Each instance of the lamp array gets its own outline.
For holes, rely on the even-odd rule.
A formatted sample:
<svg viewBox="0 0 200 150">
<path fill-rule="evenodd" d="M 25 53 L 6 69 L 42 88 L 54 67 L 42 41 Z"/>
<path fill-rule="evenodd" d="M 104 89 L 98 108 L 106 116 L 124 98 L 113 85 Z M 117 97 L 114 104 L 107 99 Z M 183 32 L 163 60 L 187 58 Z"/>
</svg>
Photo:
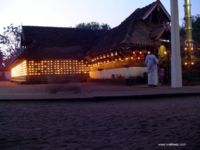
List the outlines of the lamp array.
<svg viewBox="0 0 200 150">
<path fill-rule="evenodd" d="M 74 74 L 84 74 L 88 73 L 88 68 L 86 64 L 85 64 L 83 60 L 44 60 L 38 61 L 30 60 L 32 61 L 28 61 L 28 75 L 57 75 Z"/>
<path fill-rule="evenodd" d="M 116 52 L 113 52 L 102 54 L 92 58 L 91 60 L 91 64 L 88 65 L 82 60 L 67 59 L 61 60 L 25 60 L 13 68 L 12 68 L 11 72 L 11 76 L 13 77 L 26 76 L 30 76 L 51 75 L 64 75 L 83 74 L 88 74 L 90 69 L 92 69 L 89 67 L 95 67 L 95 68 L 101 65 L 101 64 L 118 63 L 123 63 L 136 62 L 143 63 L 145 56 L 150 52 L 148 51 L 133 51 L 124 55 L 120 54 L 118 51 L 114 51 Z"/>
<path fill-rule="evenodd" d="M 27 74 L 27 61 L 26 60 L 22 61 L 22 62 L 11 69 L 11 77 L 15 77 L 26 76 Z"/>
<path fill-rule="evenodd" d="M 11 77 L 27 76 L 28 75 L 32 76 L 47 75 L 58 75 L 75 74 L 87 74 L 88 72 L 88 68 L 86 64 L 85 64 L 83 60 L 42 60 L 38 61 L 34 60 L 24 60 L 24 61 L 13 68 L 11 70 Z"/>
<path fill-rule="evenodd" d="M 92 62 L 90 66 L 92 67 L 96 67 L 101 65 L 103 64 L 123 62 L 127 61 L 142 62 L 144 61 L 145 57 L 148 53 L 151 53 L 148 51 L 134 51 L 125 55 L 125 56 L 119 54 L 119 52 L 115 51 L 117 52 L 114 52 L 103 54 L 97 56 L 92 58 L 91 61 Z"/>
</svg>

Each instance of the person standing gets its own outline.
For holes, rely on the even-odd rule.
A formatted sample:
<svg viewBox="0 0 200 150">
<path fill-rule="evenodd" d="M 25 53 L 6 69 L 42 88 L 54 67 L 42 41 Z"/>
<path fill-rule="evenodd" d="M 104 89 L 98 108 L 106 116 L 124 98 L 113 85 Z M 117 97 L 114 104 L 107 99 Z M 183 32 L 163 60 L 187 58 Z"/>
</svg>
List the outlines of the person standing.
<svg viewBox="0 0 200 150">
<path fill-rule="evenodd" d="M 155 56 L 154 51 L 151 51 L 151 53 L 147 55 L 145 59 L 145 63 L 147 67 L 148 79 L 148 85 L 154 87 L 156 87 L 158 84 L 158 67 L 159 61 L 157 57 Z"/>
</svg>

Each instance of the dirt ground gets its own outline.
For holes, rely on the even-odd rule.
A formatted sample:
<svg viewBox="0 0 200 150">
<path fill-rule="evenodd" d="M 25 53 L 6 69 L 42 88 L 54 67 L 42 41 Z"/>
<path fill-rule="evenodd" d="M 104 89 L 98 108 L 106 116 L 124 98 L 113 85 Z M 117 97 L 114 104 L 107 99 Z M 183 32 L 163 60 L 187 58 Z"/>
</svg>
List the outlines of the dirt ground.
<svg viewBox="0 0 200 150">
<path fill-rule="evenodd" d="M 79 82 L 75 83 L 75 82 L 70 83 L 58 84 L 20 84 L 9 82 L 0 82 L 0 100 L 32 100 L 55 99 L 62 99 L 66 100 L 75 99 L 88 99 L 105 98 L 109 98 L 114 97 L 114 99 L 118 97 L 142 97 L 140 98 L 147 97 L 157 97 L 176 96 L 180 96 L 184 97 L 185 95 L 189 96 L 194 95 L 200 95 L 200 86 L 185 86 L 181 88 L 171 88 L 168 84 L 168 86 L 149 87 L 146 85 L 137 85 L 133 86 L 114 84 L 108 83 L 86 82 Z"/>
<path fill-rule="evenodd" d="M 166 149 L 197 150 L 200 145 L 200 97 L 196 96 L 196 97 L 164 99 L 148 100 L 129 100 L 96 102 L 89 102 L 45 101 L 0 101 L 0 149 L 3 150 L 153 150 Z"/>
</svg>

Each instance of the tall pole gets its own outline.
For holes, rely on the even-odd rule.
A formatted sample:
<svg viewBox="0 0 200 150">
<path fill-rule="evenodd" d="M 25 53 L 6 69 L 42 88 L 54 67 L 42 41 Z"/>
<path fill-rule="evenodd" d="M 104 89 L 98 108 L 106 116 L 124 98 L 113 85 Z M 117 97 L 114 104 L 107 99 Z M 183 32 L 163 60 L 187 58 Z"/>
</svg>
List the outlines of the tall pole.
<svg viewBox="0 0 200 150">
<path fill-rule="evenodd" d="M 182 68 L 181 61 L 180 46 L 180 42 L 179 25 L 179 17 L 178 4 L 178 0 L 170 0 L 171 8 L 171 87 L 174 88 L 181 88 L 182 86 Z"/>
<path fill-rule="evenodd" d="M 185 12 L 185 19 L 184 17 L 185 21 L 185 25 L 186 37 L 186 42 L 187 44 L 191 44 L 193 43 L 192 36 L 192 24 L 191 9 L 191 4 L 190 0 L 185 0 L 184 8 Z"/>
<path fill-rule="evenodd" d="M 193 54 L 192 56 L 193 48 L 192 32 L 192 24 L 191 9 L 191 4 L 190 0 L 185 0 L 184 8 L 185 12 L 185 30 L 186 34 L 185 47 L 185 58 L 186 62 L 185 63 L 189 66 L 193 64 L 192 60 Z"/>
</svg>

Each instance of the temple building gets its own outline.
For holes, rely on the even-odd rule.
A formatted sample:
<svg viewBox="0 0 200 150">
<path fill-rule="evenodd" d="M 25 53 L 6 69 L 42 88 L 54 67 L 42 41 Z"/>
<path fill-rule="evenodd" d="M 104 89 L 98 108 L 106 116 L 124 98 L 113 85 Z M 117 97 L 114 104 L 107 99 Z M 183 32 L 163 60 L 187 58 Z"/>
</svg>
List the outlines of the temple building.
<svg viewBox="0 0 200 150">
<path fill-rule="evenodd" d="M 32 82 L 43 81 L 47 82 L 54 81 L 79 80 L 86 80 L 89 76 L 89 71 L 87 62 L 85 58 L 85 54 L 98 40 L 100 38 L 107 32 L 103 31 L 96 31 L 80 29 L 66 28 L 46 27 L 26 26 L 22 26 L 22 34 L 21 47 L 23 48 L 23 52 L 21 54 L 14 62 L 10 67 L 11 69 L 11 78 L 13 81 L 26 82 Z"/>
<path fill-rule="evenodd" d="M 170 44 L 170 26 L 169 28 L 170 20 L 170 16 L 164 7 L 160 2 L 155 2 L 143 8 L 139 8 L 124 21 L 120 25 L 113 29 L 100 40 L 87 54 L 90 61 L 90 65 L 89 69 L 91 78 L 103 78 L 105 79 L 122 77 L 127 78 L 134 76 L 142 76 L 146 70 L 144 63 L 144 59 L 150 49 L 159 49 L 158 53 L 161 57 L 165 59 L 169 53 L 167 50 L 167 48 L 169 52 Z"/>
<path fill-rule="evenodd" d="M 118 26 L 108 31 L 100 30 L 93 30 L 73 28 L 42 27 L 36 26 L 22 26 L 22 34 L 21 47 L 23 51 L 10 66 L 11 74 L 11 80 L 22 82 L 54 81 L 75 80 L 84 80 L 89 78 L 94 79 L 101 79 L 126 78 L 139 76 L 143 76 L 146 71 L 146 67 L 144 65 L 144 59 L 151 48 L 158 50 L 158 54 L 162 62 L 169 58 L 170 53 L 170 16 L 164 7 L 161 2 L 154 2 L 143 8 L 139 8 L 134 12 Z"/>
</svg>

